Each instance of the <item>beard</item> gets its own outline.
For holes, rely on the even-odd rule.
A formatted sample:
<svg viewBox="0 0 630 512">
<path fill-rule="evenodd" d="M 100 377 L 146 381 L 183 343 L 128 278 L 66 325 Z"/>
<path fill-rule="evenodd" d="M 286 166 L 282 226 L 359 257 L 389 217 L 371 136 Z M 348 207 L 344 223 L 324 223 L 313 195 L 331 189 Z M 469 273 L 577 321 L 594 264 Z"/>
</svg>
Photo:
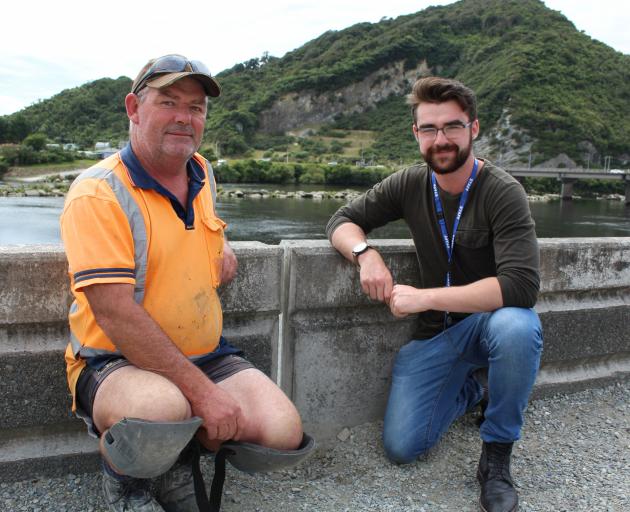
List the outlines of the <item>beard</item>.
<svg viewBox="0 0 630 512">
<path fill-rule="evenodd" d="M 424 153 L 422 153 L 423 158 L 435 173 L 440 175 L 452 173 L 462 167 L 468 158 L 472 150 L 472 133 L 466 146 L 461 147 L 453 143 L 438 145 L 433 145 Z M 452 155 L 453 151 L 455 154 L 454 158 Z"/>
</svg>

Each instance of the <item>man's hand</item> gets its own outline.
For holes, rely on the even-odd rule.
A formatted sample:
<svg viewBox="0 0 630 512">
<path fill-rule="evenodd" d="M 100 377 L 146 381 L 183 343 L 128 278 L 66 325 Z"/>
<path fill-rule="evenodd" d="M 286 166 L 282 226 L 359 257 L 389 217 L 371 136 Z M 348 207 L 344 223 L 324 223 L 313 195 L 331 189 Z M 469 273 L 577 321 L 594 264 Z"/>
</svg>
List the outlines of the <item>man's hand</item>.
<svg viewBox="0 0 630 512">
<path fill-rule="evenodd" d="M 232 281 L 236 275 L 237 271 L 238 264 L 237 259 L 226 238 L 224 238 L 223 253 L 223 258 L 221 270 L 221 284 L 225 285 Z"/>
<path fill-rule="evenodd" d="M 358 261 L 360 265 L 360 282 L 363 290 L 371 299 L 381 301 L 389 304 L 393 285 L 393 279 L 391 274 L 384 262 L 380 254 L 374 249 L 369 249 L 358 257 Z"/>
<path fill-rule="evenodd" d="M 397 317 L 404 317 L 410 314 L 425 311 L 430 309 L 425 296 L 427 291 L 406 285 L 395 285 L 392 290 L 391 297 L 389 304 L 392 314 Z"/>
<path fill-rule="evenodd" d="M 206 393 L 203 400 L 195 403 L 191 402 L 191 407 L 193 415 L 197 415 L 203 419 L 203 427 L 206 431 L 209 440 L 239 440 L 244 427 L 244 418 L 240 407 L 233 397 L 217 385 L 213 385 L 210 392 Z"/>
</svg>

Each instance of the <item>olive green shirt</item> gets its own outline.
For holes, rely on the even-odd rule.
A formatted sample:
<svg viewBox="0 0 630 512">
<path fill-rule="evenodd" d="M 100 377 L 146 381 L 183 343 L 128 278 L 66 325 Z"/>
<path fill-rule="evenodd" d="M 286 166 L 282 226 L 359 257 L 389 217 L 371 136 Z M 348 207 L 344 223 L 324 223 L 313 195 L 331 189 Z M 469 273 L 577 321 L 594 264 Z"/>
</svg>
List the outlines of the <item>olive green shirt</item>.
<svg viewBox="0 0 630 512">
<path fill-rule="evenodd" d="M 539 288 L 539 253 L 534 224 L 524 188 L 511 176 L 485 159 L 485 164 L 473 183 L 456 233 L 451 274 L 451 286 L 459 286 L 469 284 L 484 278 L 496 276 L 499 282 L 504 306 L 529 308 L 535 305 Z M 329 239 L 338 226 L 347 222 L 355 223 L 368 233 L 373 229 L 402 218 L 407 224 L 414 242 L 419 263 L 421 288 L 445 287 L 448 260 L 436 214 L 430 176 L 427 165 L 415 165 L 391 175 L 359 197 L 339 209 L 330 220 L 326 228 Z M 428 311 L 419 314 L 414 339 L 430 338 L 442 331 L 444 324 L 444 312 Z M 450 239 L 461 194 L 453 195 L 439 189 Z M 450 314 L 455 322 L 468 315 L 454 312 Z"/>
</svg>

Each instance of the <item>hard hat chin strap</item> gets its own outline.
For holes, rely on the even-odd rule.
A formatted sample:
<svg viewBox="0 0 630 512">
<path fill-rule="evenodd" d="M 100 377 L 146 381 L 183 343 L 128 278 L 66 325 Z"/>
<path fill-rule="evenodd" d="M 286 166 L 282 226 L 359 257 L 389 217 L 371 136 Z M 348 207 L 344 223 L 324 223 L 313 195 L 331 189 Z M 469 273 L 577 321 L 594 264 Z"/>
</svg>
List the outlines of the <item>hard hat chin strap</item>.
<svg viewBox="0 0 630 512">
<path fill-rule="evenodd" d="M 198 440 L 194 439 L 191 441 L 193 454 L 192 461 L 192 467 L 196 501 L 200 512 L 219 512 L 220 508 L 225 477 L 226 459 L 239 470 L 249 473 L 272 471 L 295 466 L 311 454 L 315 447 L 315 442 L 309 435 L 303 434 L 302 442 L 296 450 L 279 450 L 249 443 L 230 441 L 224 443 L 215 455 L 214 474 L 209 499 L 208 497 L 200 467 L 200 459 L 202 448 Z"/>
</svg>

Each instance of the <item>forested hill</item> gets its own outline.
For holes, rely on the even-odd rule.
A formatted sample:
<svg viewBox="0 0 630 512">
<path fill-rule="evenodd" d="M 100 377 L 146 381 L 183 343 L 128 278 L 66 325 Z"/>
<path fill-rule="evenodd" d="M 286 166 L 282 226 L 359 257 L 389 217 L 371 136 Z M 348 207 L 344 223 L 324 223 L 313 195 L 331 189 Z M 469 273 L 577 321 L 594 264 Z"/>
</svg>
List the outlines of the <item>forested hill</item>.
<svg viewBox="0 0 630 512">
<path fill-rule="evenodd" d="M 85 146 L 91 146 L 96 141 L 116 141 L 127 139 L 128 121 L 125 110 L 124 99 L 131 87 L 131 79 L 124 77 L 116 79 L 105 78 L 90 82 L 82 86 L 65 90 L 49 99 L 40 101 L 20 111 L 9 116 L 0 117 L 0 142 L 21 142 L 29 133 L 42 132 L 55 142 L 73 142 Z"/>
<path fill-rule="evenodd" d="M 410 133 L 410 115 L 403 99 L 417 77 L 430 74 L 459 78 L 477 92 L 484 150 L 512 161 L 543 160 L 564 152 L 579 163 L 594 162 L 608 154 L 621 163 L 630 160 L 630 58 L 576 30 L 572 23 L 537 0 L 463 0 L 456 3 L 374 23 L 360 23 L 344 30 L 327 32 L 281 58 L 266 55 L 235 66 L 217 75 L 224 91 L 219 101 L 211 101 L 207 129 L 207 139 L 216 142 L 224 154 L 240 153 L 253 146 L 263 150 L 283 143 L 283 132 L 301 133 L 326 126 L 373 130 L 378 134 L 373 149 L 378 160 L 414 159 L 418 153 Z M 82 141 L 125 136 L 127 126 L 122 99 L 130 86 L 130 79 L 101 80 L 67 91 L 0 120 L 0 135 L 21 122 L 30 130 L 41 130 L 54 139 Z"/>
</svg>

